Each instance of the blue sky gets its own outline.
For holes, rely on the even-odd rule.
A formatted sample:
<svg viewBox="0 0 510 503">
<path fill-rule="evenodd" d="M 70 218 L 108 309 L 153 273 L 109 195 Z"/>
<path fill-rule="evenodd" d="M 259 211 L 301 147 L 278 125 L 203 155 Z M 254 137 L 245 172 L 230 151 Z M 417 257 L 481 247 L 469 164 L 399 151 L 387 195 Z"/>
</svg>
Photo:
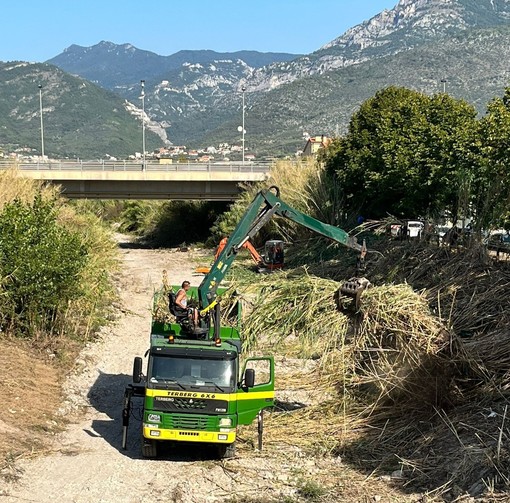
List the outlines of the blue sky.
<svg viewBox="0 0 510 503">
<path fill-rule="evenodd" d="M 349 28 L 377 14 L 384 9 L 394 7 L 398 0 L 246 0 L 79 0 L 9 0 L 1 5 L 0 61 L 21 60 L 33 62 L 42 62 L 59 54 L 70 45 L 92 46 L 104 39 L 118 44 L 130 43 L 140 49 L 148 50 L 161 55 L 169 55 L 183 49 L 210 49 L 222 52 L 242 50 L 255 50 L 266 52 L 310 53 L 337 37 Z"/>
</svg>

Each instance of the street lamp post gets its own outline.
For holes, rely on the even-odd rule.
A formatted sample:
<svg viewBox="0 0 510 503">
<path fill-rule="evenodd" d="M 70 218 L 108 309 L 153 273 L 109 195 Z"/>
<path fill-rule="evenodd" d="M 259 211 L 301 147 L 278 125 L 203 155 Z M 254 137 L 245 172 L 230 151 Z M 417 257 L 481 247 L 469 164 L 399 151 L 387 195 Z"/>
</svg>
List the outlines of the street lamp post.
<svg viewBox="0 0 510 503">
<path fill-rule="evenodd" d="M 146 162 L 145 154 L 146 150 L 145 141 L 145 108 L 144 104 L 145 100 L 145 94 L 144 90 L 145 84 L 145 80 L 141 80 L 141 89 L 142 111 L 142 170 L 145 170 L 145 160 Z"/>
<path fill-rule="evenodd" d="M 446 93 L 446 87 L 447 79 L 442 77 L 441 82 L 443 85 L 443 93 L 447 94 Z"/>
<path fill-rule="evenodd" d="M 41 140 L 41 147 L 42 159 L 44 160 L 45 155 L 44 146 L 44 137 L 43 118 L 42 97 L 42 85 L 40 84 L 38 85 L 39 91 L 40 111 L 40 120 Z"/>
<path fill-rule="evenodd" d="M 245 132 L 246 134 L 245 127 L 245 95 L 246 87 L 243 85 L 241 89 L 242 93 L 242 124 L 241 128 L 242 134 L 242 163 L 244 166 L 245 160 Z"/>
</svg>

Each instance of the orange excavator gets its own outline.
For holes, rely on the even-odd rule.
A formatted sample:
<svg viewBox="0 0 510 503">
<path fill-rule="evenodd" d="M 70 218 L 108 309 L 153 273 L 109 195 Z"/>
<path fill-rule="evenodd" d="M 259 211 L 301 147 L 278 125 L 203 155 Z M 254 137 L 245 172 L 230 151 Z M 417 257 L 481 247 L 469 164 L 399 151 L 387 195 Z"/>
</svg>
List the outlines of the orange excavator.
<svg viewBox="0 0 510 503">
<path fill-rule="evenodd" d="M 248 240 L 243 243 L 241 247 L 248 250 L 259 271 L 272 271 L 277 269 L 281 269 L 284 265 L 284 242 L 280 240 L 271 240 L 266 242 L 264 255 L 260 255 L 251 242 Z M 216 261 L 225 247 L 228 241 L 228 237 L 224 237 L 219 243 L 215 253 L 215 261 Z M 195 269 L 195 272 L 205 274 L 210 273 L 210 268 L 208 267 L 200 266 Z"/>
<path fill-rule="evenodd" d="M 261 264 L 263 262 L 262 257 L 257 251 L 248 239 L 241 247 L 248 250 L 252 258 L 257 265 Z M 224 237 L 219 243 L 215 253 L 215 261 L 221 253 L 228 242 L 228 238 Z"/>
</svg>

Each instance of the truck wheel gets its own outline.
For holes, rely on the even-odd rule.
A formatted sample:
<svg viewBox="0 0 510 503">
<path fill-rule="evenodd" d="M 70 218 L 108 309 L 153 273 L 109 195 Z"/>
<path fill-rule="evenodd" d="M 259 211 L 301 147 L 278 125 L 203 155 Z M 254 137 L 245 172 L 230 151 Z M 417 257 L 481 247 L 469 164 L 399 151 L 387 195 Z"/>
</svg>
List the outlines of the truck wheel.
<svg viewBox="0 0 510 503">
<path fill-rule="evenodd" d="M 233 458 L 235 455 L 236 450 L 235 447 L 235 442 L 234 442 L 230 444 L 222 444 L 218 445 L 218 454 L 220 459 Z"/>
<path fill-rule="evenodd" d="M 142 435 L 141 442 L 141 448 L 142 456 L 146 458 L 155 458 L 157 455 L 157 443 L 155 440 L 151 440 L 147 439 Z"/>
</svg>

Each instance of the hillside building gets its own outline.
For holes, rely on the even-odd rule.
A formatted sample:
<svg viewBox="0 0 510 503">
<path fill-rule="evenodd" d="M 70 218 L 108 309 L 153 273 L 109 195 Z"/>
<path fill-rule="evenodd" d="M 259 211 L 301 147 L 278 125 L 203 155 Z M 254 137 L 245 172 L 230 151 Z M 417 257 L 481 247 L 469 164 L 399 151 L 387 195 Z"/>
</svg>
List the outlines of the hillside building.
<svg viewBox="0 0 510 503">
<path fill-rule="evenodd" d="M 313 136 L 309 138 L 303 150 L 303 156 L 315 156 L 321 148 L 326 148 L 330 144 L 332 140 L 328 137 L 324 135 L 318 136 Z"/>
</svg>

